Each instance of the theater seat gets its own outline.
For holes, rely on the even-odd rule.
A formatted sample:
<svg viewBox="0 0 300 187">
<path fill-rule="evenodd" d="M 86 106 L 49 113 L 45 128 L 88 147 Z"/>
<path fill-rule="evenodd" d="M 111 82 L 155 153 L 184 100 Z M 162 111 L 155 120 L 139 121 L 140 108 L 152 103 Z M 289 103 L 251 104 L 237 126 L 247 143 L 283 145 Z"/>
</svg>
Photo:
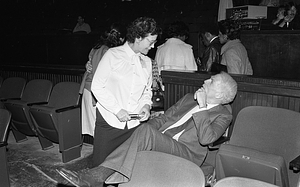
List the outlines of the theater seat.
<svg viewBox="0 0 300 187">
<path fill-rule="evenodd" d="M 42 104 L 46 104 L 49 100 L 51 91 L 53 86 L 51 81 L 42 79 L 35 79 L 28 82 L 25 87 L 23 94 L 20 100 L 8 100 L 5 102 L 5 106 L 12 114 L 12 129 L 15 138 L 17 142 L 28 140 L 26 136 L 38 136 L 41 144 L 43 148 L 49 146 L 48 140 L 38 135 L 29 114 L 29 108 L 33 105 Z"/>
<path fill-rule="evenodd" d="M 220 180 L 213 186 L 216 187 L 279 187 L 277 186 L 272 184 L 257 180 L 248 178 L 238 177 L 228 177 Z"/>
<path fill-rule="evenodd" d="M 227 177 L 236 176 L 256 179 L 283 187 L 296 187 L 299 176 L 299 174 L 287 169 L 289 162 L 300 155 L 300 113 L 286 109 L 260 106 L 251 106 L 243 108 L 238 114 L 234 126 L 230 141 L 226 144 L 222 144 L 216 156 L 216 174 L 217 180 Z"/>
<path fill-rule="evenodd" d="M 160 152 L 152 151 L 142 151 L 138 152 L 131 179 L 128 183 L 119 184 L 119 187 L 182 187 L 205 187 L 205 178 L 203 173 L 199 166 L 183 158 L 179 157 L 173 155 Z"/>
<path fill-rule="evenodd" d="M 8 110 L 4 109 L 0 109 L 0 163 L 1 169 L 0 176 L 1 186 L 9 187 L 10 186 L 9 173 L 8 165 L 7 161 L 7 157 L 6 152 L 7 152 L 6 147 L 7 143 L 7 139 L 9 132 L 9 127 L 11 119 L 11 114 Z"/>
<path fill-rule="evenodd" d="M 19 77 L 9 77 L 4 80 L 0 88 L 0 101 L 4 102 L 5 101 L 9 99 L 20 99 L 22 96 L 26 83 L 26 79 Z"/>
<path fill-rule="evenodd" d="M 43 106 L 33 105 L 29 110 L 32 117 L 33 122 L 39 134 L 40 135 L 54 143 L 59 143 L 59 150 L 62 155 L 62 160 L 64 163 L 80 157 L 81 153 L 82 138 L 81 133 L 80 107 L 79 103 L 80 97 L 79 92 L 80 84 L 73 82 L 60 82 L 54 86 L 50 96 L 49 103 Z"/>
</svg>

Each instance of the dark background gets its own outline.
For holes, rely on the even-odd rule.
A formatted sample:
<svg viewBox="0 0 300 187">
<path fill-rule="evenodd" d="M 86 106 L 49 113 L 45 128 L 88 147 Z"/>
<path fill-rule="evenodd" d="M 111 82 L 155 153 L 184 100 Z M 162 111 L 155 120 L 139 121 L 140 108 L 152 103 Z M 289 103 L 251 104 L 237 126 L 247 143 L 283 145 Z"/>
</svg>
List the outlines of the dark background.
<svg viewBox="0 0 300 187">
<path fill-rule="evenodd" d="M 85 21 L 90 24 L 93 32 L 97 32 L 108 26 L 110 23 L 118 21 L 127 23 L 140 16 L 149 16 L 155 18 L 162 26 L 174 20 L 182 19 L 189 24 L 197 22 L 205 22 L 209 19 L 216 19 L 218 12 L 218 8 L 219 0 L 133 0 L 129 1 L 115 0 L 1 0 L 0 4 L 1 8 L 2 29 L 0 30 L 6 34 L 41 34 L 57 33 L 58 30 L 63 29 L 73 29 L 77 22 L 77 17 L 80 15 L 85 17 Z M 261 0 L 233 0 L 234 6 L 249 4 L 258 5 Z"/>
<path fill-rule="evenodd" d="M 1 64 L 34 65 L 73 65 L 83 67 L 88 59 L 88 53 L 98 39 L 100 34 L 113 22 L 120 22 L 126 25 L 137 17 L 144 16 L 153 17 L 163 29 L 170 23 L 176 20 L 184 21 L 190 27 L 190 35 L 187 42 L 193 46 L 195 58 L 201 56 L 204 47 L 199 39 L 199 30 L 202 25 L 217 20 L 219 4 L 219 0 L 133 0 L 129 1 L 115 0 L 0 0 L 1 32 L 0 44 L 1 48 L 0 59 Z M 92 32 L 86 35 L 76 35 L 71 33 L 77 22 L 78 15 L 85 17 L 85 22 L 91 26 Z M 250 5 L 258 5 L 261 0 L 233 0 L 233 6 Z M 153 59 L 155 55 L 156 47 L 147 54 Z M 156 46 L 164 42 L 163 36 L 157 43 Z"/>
</svg>

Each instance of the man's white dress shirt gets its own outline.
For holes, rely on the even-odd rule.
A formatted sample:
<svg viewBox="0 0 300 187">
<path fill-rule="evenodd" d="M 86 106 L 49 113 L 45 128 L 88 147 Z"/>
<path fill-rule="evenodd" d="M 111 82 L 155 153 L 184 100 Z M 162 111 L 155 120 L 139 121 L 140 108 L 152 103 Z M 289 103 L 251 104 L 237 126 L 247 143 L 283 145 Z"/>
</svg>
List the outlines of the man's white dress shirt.
<svg viewBox="0 0 300 187">
<path fill-rule="evenodd" d="M 188 112 L 179 120 L 175 123 L 164 130 L 162 133 L 164 133 L 168 130 L 179 126 L 184 124 L 188 119 L 192 117 L 193 114 L 201 111 L 208 110 L 218 105 L 219 104 L 207 104 L 207 106 L 205 107 L 200 108 L 198 105 L 196 106 Z M 173 140 L 174 138 L 177 142 L 180 136 L 184 131 L 185 129 L 173 136 Z"/>
</svg>

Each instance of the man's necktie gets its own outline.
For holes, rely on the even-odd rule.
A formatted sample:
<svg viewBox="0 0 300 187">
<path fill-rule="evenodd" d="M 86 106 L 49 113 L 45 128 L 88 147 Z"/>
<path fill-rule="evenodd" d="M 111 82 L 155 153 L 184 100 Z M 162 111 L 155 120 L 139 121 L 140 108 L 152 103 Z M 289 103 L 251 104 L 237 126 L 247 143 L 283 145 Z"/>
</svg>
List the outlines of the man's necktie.
<svg viewBox="0 0 300 187">
<path fill-rule="evenodd" d="M 164 134 L 171 137 L 175 136 L 175 135 L 185 129 L 191 121 L 192 120 L 194 119 L 191 117 L 186 121 L 186 122 L 181 125 L 177 127 L 172 128 L 165 131 Z"/>
</svg>

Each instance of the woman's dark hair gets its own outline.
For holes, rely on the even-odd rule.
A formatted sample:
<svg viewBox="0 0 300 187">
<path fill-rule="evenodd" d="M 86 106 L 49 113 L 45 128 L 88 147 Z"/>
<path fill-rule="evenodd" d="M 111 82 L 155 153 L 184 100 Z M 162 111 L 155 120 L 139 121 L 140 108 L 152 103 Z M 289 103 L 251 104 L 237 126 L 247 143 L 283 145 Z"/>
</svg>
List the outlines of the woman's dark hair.
<svg viewBox="0 0 300 187">
<path fill-rule="evenodd" d="M 104 32 L 104 33 L 101 37 L 100 35 L 100 39 L 98 42 L 93 48 L 96 49 L 100 48 L 103 45 L 105 45 L 110 48 L 113 47 L 119 46 L 119 45 L 123 44 L 125 36 L 125 32 L 126 32 L 125 28 L 122 24 L 118 23 L 113 23 L 110 27 L 110 29 Z"/>
<path fill-rule="evenodd" d="M 238 39 L 240 38 L 240 25 L 238 20 L 237 20 L 225 19 L 227 20 L 223 20 L 218 23 L 219 27 L 219 31 L 223 34 L 228 36 L 227 37 L 231 40 Z"/>
<path fill-rule="evenodd" d="M 135 39 L 138 38 L 144 38 L 148 36 L 148 34 L 153 35 L 159 35 L 161 34 L 161 30 L 158 26 L 156 22 L 153 18 L 145 17 L 140 17 L 135 20 L 127 27 L 127 31 L 126 38 L 128 42 L 133 43 L 134 43 Z"/>
<path fill-rule="evenodd" d="M 180 21 L 176 21 L 172 23 L 171 23 L 167 29 L 166 31 L 167 37 L 173 38 L 172 37 L 184 36 L 188 37 L 189 35 L 189 28 L 184 22 Z"/>
</svg>

